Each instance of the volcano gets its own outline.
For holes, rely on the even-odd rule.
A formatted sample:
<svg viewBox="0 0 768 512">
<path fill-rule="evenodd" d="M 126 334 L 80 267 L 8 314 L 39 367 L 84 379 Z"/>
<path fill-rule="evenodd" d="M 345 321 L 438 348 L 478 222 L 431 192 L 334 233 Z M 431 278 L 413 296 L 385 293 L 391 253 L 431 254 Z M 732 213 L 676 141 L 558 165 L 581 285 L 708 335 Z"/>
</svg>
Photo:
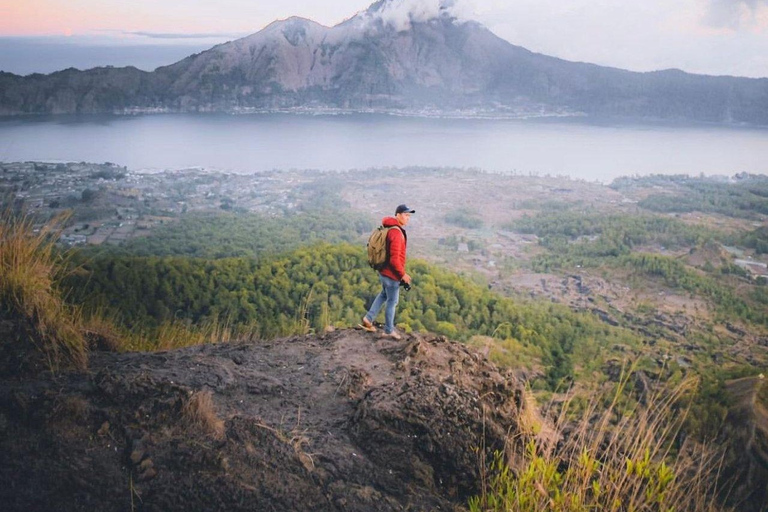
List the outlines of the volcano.
<svg viewBox="0 0 768 512">
<path fill-rule="evenodd" d="M 217 46 L 149 73 L 133 68 L 99 68 L 83 71 L 68 69 L 47 75 L 35 74 L 24 77 L 0 72 L 0 115 L 37 114 L 165 112 L 253 112 L 265 110 L 383 112 L 410 114 L 450 114 L 515 117 L 546 116 L 584 116 L 604 119 L 665 120 L 758 125 L 768 124 L 768 79 L 695 75 L 676 70 L 641 73 L 583 63 L 572 62 L 532 52 L 503 40 L 477 22 L 459 19 L 448 6 L 429 13 L 396 9 L 403 3 L 384 0 L 331 28 L 299 17 L 274 22 L 255 34 Z"/>
</svg>

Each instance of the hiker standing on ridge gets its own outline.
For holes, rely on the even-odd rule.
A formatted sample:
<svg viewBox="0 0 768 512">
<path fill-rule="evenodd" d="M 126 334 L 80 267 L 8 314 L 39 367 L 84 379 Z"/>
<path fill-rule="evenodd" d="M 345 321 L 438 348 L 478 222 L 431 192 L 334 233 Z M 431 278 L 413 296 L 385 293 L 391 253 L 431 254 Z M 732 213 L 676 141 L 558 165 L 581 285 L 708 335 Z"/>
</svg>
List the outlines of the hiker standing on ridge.
<svg viewBox="0 0 768 512">
<path fill-rule="evenodd" d="M 397 340 L 401 339 L 394 326 L 395 311 L 399 298 L 399 288 L 401 283 L 410 287 L 411 276 L 405 272 L 407 237 L 405 229 L 414 210 L 401 203 L 396 209 L 394 217 L 385 217 L 382 221 L 382 227 L 389 228 L 386 236 L 387 256 L 386 264 L 379 271 L 379 278 L 382 285 L 382 291 L 378 294 L 366 315 L 362 319 L 361 327 L 370 332 L 376 332 L 373 322 L 382 307 L 386 302 L 384 332 L 383 336 Z"/>
</svg>

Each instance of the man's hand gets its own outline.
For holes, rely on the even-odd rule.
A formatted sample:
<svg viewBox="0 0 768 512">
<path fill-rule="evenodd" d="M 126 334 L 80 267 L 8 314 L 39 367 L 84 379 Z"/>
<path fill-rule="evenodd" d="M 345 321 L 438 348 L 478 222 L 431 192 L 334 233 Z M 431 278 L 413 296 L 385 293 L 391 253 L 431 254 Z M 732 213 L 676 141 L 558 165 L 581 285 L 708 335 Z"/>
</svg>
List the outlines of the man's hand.
<svg viewBox="0 0 768 512">
<path fill-rule="evenodd" d="M 402 279 L 403 282 L 407 284 L 410 284 L 411 282 L 411 277 L 409 274 L 405 273 Z"/>
</svg>

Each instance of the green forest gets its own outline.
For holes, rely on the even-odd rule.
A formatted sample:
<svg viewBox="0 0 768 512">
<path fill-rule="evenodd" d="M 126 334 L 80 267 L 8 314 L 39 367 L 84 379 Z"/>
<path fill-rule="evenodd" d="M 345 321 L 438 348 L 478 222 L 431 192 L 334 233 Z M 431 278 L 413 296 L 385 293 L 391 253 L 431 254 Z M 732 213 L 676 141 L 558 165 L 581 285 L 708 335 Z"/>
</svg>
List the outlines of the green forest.
<svg viewBox="0 0 768 512">
<path fill-rule="evenodd" d="M 574 264 L 596 266 L 605 263 L 605 258 L 615 257 L 628 254 L 636 247 L 649 244 L 655 244 L 668 249 L 675 249 L 700 245 L 709 240 L 723 238 L 724 234 L 699 226 L 693 226 L 672 218 L 646 214 L 637 215 L 621 214 L 606 215 L 602 213 L 587 211 L 582 213 L 574 212 L 544 213 L 534 216 L 525 216 L 508 225 L 507 228 L 521 233 L 534 234 L 540 238 L 540 245 L 550 250 L 557 258 L 544 259 L 536 263 L 543 267 L 574 265 Z"/>
<path fill-rule="evenodd" d="M 345 244 L 317 244 L 274 257 L 207 260 L 184 257 L 111 256 L 76 262 L 80 270 L 70 274 L 64 283 L 73 301 L 114 312 L 127 327 L 153 326 L 172 319 L 183 319 L 193 323 L 217 320 L 234 326 L 249 325 L 265 338 L 293 333 L 301 324 L 319 332 L 327 326 L 352 327 L 358 323 L 378 290 L 377 274 L 368 267 L 362 248 Z M 546 385 L 554 387 L 574 377 L 574 366 L 584 371 L 596 369 L 603 348 L 614 344 L 637 345 L 640 341 L 628 331 L 607 325 L 591 314 L 574 312 L 565 306 L 544 302 L 523 302 L 504 297 L 460 276 L 420 261 L 413 261 L 408 265 L 415 284 L 411 291 L 402 293 L 397 318 L 398 326 L 405 331 L 430 331 L 466 341 L 475 335 L 493 336 L 501 342 L 497 358 L 508 365 L 518 362 L 544 369 Z"/>
<path fill-rule="evenodd" d="M 259 255 L 283 253 L 303 245 L 323 241 L 332 243 L 356 240 L 363 233 L 370 231 L 373 222 L 368 218 L 351 211 L 345 211 L 343 215 L 337 215 L 325 210 L 308 210 L 277 216 L 222 212 L 218 213 L 193 213 L 183 216 L 178 222 L 166 224 L 155 229 L 151 236 L 134 239 L 122 246 L 108 249 L 111 254 L 126 254 L 146 256 L 183 256 L 196 258 L 215 259 L 234 257 L 255 257 Z"/>
</svg>

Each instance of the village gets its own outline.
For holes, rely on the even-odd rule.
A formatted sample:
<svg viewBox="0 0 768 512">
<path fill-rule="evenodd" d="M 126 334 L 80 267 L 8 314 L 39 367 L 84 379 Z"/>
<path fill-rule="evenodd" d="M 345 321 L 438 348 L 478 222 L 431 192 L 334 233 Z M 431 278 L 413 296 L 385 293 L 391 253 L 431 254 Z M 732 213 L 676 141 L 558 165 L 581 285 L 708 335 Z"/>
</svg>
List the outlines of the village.
<svg viewBox="0 0 768 512">
<path fill-rule="evenodd" d="M 39 231 L 46 222 L 59 215 L 70 215 L 60 236 L 62 246 L 119 246 L 135 238 L 147 236 L 157 227 L 176 222 L 186 213 L 228 213 L 279 216 L 311 208 L 315 205 L 356 212 L 369 217 L 373 223 L 388 212 L 392 202 L 407 201 L 418 209 L 411 249 L 412 255 L 462 271 L 478 272 L 501 289 L 512 286 L 501 276 L 515 275 L 515 288 L 529 287 L 538 294 L 550 296 L 559 277 L 539 274 L 527 279 L 518 272 L 520 265 L 540 252 L 537 235 L 518 233 L 508 227 L 514 219 L 535 214 L 548 204 L 567 204 L 608 213 L 635 212 L 638 198 L 599 184 L 562 177 L 503 175 L 469 169 L 417 168 L 331 172 L 304 170 L 277 170 L 246 174 L 227 173 L 200 168 L 140 172 L 114 163 L 58 162 L 0 163 L 0 208 L 25 213 Z M 767 264 L 735 248 L 731 249 L 733 261 L 755 279 L 768 275 Z M 570 300 L 583 300 L 580 293 Z"/>
<path fill-rule="evenodd" d="M 62 163 L 19 162 L 0 164 L 0 203 L 3 209 L 11 208 L 32 218 L 38 231 L 50 218 L 69 213 L 72 217 L 61 235 L 61 242 L 68 246 L 99 245 L 119 245 L 133 238 L 148 235 L 154 227 L 176 221 L 181 215 L 193 212 L 216 211 L 249 212 L 271 215 L 281 214 L 296 207 L 297 187 L 310 180 L 298 173 L 275 171 L 249 175 L 212 173 L 203 169 L 188 169 L 150 173 L 137 172 L 112 163 Z"/>
</svg>

